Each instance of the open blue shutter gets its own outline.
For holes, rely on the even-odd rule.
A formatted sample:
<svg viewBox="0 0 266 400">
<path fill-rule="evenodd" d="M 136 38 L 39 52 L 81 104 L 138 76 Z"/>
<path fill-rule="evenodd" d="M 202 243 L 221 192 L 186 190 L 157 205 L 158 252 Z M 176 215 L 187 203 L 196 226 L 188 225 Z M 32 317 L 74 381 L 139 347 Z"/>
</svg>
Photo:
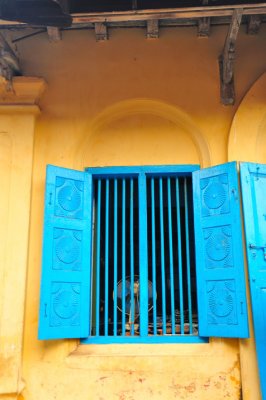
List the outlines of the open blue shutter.
<svg viewBox="0 0 266 400">
<path fill-rule="evenodd" d="M 91 255 L 92 215 L 92 177 L 89 173 L 60 168 L 49 165 L 47 169 L 43 247 L 43 254 L 39 327 L 39 339 L 78 338 L 87 337 L 89 332 Z"/>
<path fill-rule="evenodd" d="M 252 312 L 256 344 L 256 349 L 258 361 L 262 399 L 266 399 L 266 342 L 265 338 L 266 332 L 266 165 L 254 163 L 241 163 L 240 165 L 243 205 L 246 239 L 246 247 L 251 295 Z"/>
<path fill-rule="evenodd" d="M 193 194 L 195 229 L 196 261 L 198 305 L 199 329 L 200 336 L 235 337 L 244 338 L 249 336 L 246 301 L 242 240 L 242 230 L 240 218 L 240 203 L 236 163 L 234 162 L 206 169 L 200 170 L 193 173 Z"/>
</svg>

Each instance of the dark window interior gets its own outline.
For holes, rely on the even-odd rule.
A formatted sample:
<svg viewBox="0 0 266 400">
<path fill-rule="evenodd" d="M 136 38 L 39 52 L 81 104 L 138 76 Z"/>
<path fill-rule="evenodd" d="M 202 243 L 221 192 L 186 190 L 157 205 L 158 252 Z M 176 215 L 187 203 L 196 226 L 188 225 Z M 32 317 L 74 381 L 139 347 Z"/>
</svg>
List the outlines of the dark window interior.
<svg viewBox="0 0 266 400">
<path fill-rule="evenodd" d="M 197 312 L 193 217 L 192 206 L 192 194 L 191 177 L 147 178 L 147 248 L 148 252 L 147 279 L 146 283 L 148 295 L 148 335 L 155 335 L 180 334 L 197 335 Z M 141 322 L 140 315 L 142 311 L 140 307 L 141 277 L 145 267 L 139 264 L 139 230 L 144 228 L 139 220 L 140 209 L 137 178 L 117 179 L 116 196 L 114 179 L 109 178 L 107 190 L 107 179 L 101 179 L 101 187 L 99 191 L 99 179 L 94 179 L 94 259 L 92 293 L 92 313 L 91 336 L 139 336 Z M 115 257 L 114 248 L 118 249 Z"/>
</svg>

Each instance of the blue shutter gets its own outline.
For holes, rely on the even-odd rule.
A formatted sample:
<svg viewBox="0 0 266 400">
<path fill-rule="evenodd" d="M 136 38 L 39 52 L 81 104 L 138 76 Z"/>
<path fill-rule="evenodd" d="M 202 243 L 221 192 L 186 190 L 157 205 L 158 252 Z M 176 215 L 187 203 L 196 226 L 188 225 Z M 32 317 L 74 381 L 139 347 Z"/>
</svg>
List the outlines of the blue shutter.
<svg viewBox="0 0 266 400">
<path fill-rule="evenodd" d="M 242 234 L 240 216 L 240 204 L 236 163 L 230 163 L 193 172 L 193 194 L 195 229 L 196 261 L 198 305 L 199 327 L 199 336 L 237 337 L 248 338 L 248 327 L 242 242 Z"/>
<path fill-rule="evenodd" d="M 256 349 L 259 369 L 262 398 L 266 400 L 266 343 L 265 339 L 266 327 L 266 200 L 266 165 L 251 163 L 241 163 L 240 165 L 242 194 L 243 198 L 243 208 L 245 225 L 246 243 L 246 247 L 251 295 L 252 313 L 253 318 L 256 343 Z"/>
<path fill-rule="evenodd" d="M 92 177 L 89 173 L 48 166 L 47 170 L 45 202 L 45 209 L 41 293 L 39 325 L 39 339 L 76 338 L 87 337 L 89 332 L 90 296 L 91 248 L 92 194 Z"/>
</svg>

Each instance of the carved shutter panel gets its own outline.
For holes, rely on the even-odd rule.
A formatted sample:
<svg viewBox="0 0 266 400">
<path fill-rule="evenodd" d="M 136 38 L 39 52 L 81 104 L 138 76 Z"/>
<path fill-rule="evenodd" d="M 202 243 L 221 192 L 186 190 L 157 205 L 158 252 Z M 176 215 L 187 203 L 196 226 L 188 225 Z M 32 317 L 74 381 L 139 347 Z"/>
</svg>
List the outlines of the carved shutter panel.
<svg viewBox="0 0 266 400">
<path fill-rule="evenodd" d="M 74 338 L 88 337 L 89 329 L 89 315 L 91 254 L 92 178 L 89 173 L 48 166 L 47 171 L 43 248 L 43 254 L 39 330 L 39 339 Z"/>
<path fill-rule="evenodd" d="M 251 163 L 241 163 L 240 166 L 244 218 L 245 222 L 246 246 L 251 296 L 252 313 L 256 343 L 256 349 L 259 369 L 261 390 L 262 394 L 262 399 L 266 399 L 266 342 L 265 338 L 266 328 L 266 200 L 266 165 Z"/>
<path fill-rule="evenodd" d="M 248 326 L 245 287 L 245 281 L 243 260 L 242 233 L 240 217 L 240 204 L 236 163 L 230 163 L 193 172 L 193 193 L 195 228 L 196 260 L 199 325 L 199 335 L 204 336 L 233 337 L 248 338 Z"/>
</svg>

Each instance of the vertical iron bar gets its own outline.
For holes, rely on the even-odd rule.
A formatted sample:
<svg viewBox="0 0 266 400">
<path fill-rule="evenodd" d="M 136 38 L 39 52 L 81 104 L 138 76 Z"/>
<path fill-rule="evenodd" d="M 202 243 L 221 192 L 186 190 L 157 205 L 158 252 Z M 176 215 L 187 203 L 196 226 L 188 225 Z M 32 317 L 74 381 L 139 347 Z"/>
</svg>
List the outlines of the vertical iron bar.
<svg viewBox="0 0 266 400">
<path fill-rule="evenodd" d="M 171 181 L 170 177 L 167 178 L 168 198 L 168 216 L 169 246 L 169 250 L 170 272 L 170 283 L 171 305 L 171 318 L 172 330 L 172 334 L 176 334 L 175 323 L 175 303 L 174 286 L 174 282 L 173 261 L 173 250 L 172 229 L 172 211 L 171 190 Z"/>
<path fill-rule="evenodd" d="M 134 278 L 134 207 L 134 202 L 133 204 L 134 198 L 134 181 L 132 177 L 130 180 L 130 282 L 131 280 L 130 296 L 131 300 L 130 301 L 130 334 L 134 336 L 135 328 L 134 322 L 135 318 L 135 307 Z"/>
<path fill-rule="evenodd" d="M 163 328 L 163 334 L 166 334 L 166 307 L 165 286 L 165 264 L 164 243 L 164 226 L 163 205 L 163 182 L 161 176 L 159 179 L 159 184 L 160 206 L 160 227 L 161 249 L 161 270 L 162 292 L 162 306 Z"/>
<path fill-rule="evenodd" d="M 138 190 L 139 197 L 139 265 L 140 287 L 140 317 L 140 336 L 145 337 L 148 333 L 148 266 L 147 225 L 147 198 L 146 181 L 146 177 L 145 173 L 139 173 L 139 192 Z"/>
<path fill-rule="evenodd" d="M 114 295 L 113 293 L 114 299 L 114 306 L 113 313 L 114 313 L 113 320 L 113 328 L 114 336 L 117 336 L 117 241 L 118 233 L 117 235 L 118 217 L 118 210 L 117 205 L 118 207 L 117 196 L 117 180 L 115 177 L 114 182 Z"/>
<path fill-rule="evenodd" d="M 94 300 L 92 297 L 92 290 L 94 290 L 94 270 L 93 266 L 95 265 L 94 262 L 94 252 L 95 240 L 93 240 L 94 236 L 95 228 L 95 204 L 94 189 L 94 185 L 92 177 L 92 174 L 85 172 L 86 179 L 88 186 L 89 190 L 88 194 L 88 198 L 91 198 L 92 201 L 90 203 L 88 209 L 88 215 L 91 216 L 92 222 L 92 228 L 90 232 L 89 233 L 88 242 L 91 246 L 89 250 L 88 257 L 89 258 L 90 258 L 92 262 L 92 266 L 91 271 L 89 278 L 89 290 L 88 297 L 92 303 L 93 299 Z M 89 324 L 88 328 L 89 336 L 91 336 L 92 332 L 91 330 L 93 325 L 95 315 L 93 310 L 91 306 L 91 316 L 89 320 Z"/>
<path fill-rule="evenodd" d="M 157 306 L 156 287 L 156 244 L 155 231 L 156 227 L 155 222 L 155 204 L 154 183 L 154 178 L 151 178 L 151 204 L 152 226 L 152 281 L 153 303 L 153 332 L 156 336 L 157 332 Z"/>
<path fill-rule="evenodd" d="M 109 298 L 108 300 L 109 292 L 109 286 L 108 288 L 109 282 L 109 180 L 107 177 L 106 182 L 106 194 L 105 215 L 105 301 L 104 310 L 105 314 L 104 321 L 104 333 L 106 337 L 108 334 L 108 316 Z"/>
<path fill-rule="evenodd" d="M 126 281 L 125 283 L 126 277 L 126 182 L 125 178 L 123 178 L 122 183 L 122 336 L 125 336 L 125 318 L 126 308 L 125 297 Z"/>
<path fill-rule="evenodd" d="M 101 222 L 101 179 L 98 180 L 97 190 L 98 194 L 97 223 L 97 238 L 96 251 L 97 255 L 96 264 L 96 316 L 95 320 L 96 324 L 96 336 L 99 336 L 100 314 L 100 244 Z"/>
<path fill-rule="evenodd" d="M 184 314 L 183 295 L 183 281 L 182 260 L 182 250 L 181 231 L 181 227 L 180 206 L 179 185 L 179 180 L 180 179 L 176 178 L 176 198 L 177 218 L 177 222 L 178 244 L 178 260 L 179 282 L 179 289 L 180 321 L 180 333 L 184 335 Z"/>
<path fill-rule="evenodd" d="M 96 181 L 91 180 L 93 183 L 93 192 L 92 215 L 92 258 L 91 281 L 91 286 L 92 294 L 91 301 L 93 306 L 91 308 L 91 318 L 89 330 L 89 336 L 95 336 L 96 332 L 95 330 L 96 328 L 96 323 L 95 319 L 96 311 L 96 267 L 97 253 L 96 249 L 97 239 L 97 210 L 96 191 L 97 193 L 96 185 Z M 91 178 L 92 180 L 92 175 L 91 174 Z"/>
<path fill-rule="evenodd" d="M 187 186 L 187 178 L 185 178 L 184 183 L 185 208 L 185 222 L 186 242 L 186 258 L 187 264 L 186 262 L 187 272 L 187 284 L 188 298 L 189 326 L 189 330 L 190 334 L 193 334 L 193 328 L 192 309 L 192 305 L 191 284 L 191 277 L 190 258 L 189 237 L 189 226 L 188 217 L 189 219 L 188 212 L 188 207 Z"/>
</svg>

